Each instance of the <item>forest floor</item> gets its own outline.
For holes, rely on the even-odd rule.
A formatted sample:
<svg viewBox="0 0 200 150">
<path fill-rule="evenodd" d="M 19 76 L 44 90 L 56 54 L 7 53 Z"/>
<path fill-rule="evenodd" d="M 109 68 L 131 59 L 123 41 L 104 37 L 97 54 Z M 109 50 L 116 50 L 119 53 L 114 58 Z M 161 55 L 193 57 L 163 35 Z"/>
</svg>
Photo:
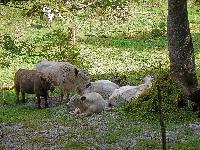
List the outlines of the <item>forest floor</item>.
<svg viewBox="0 0 200 150">
<path fill-rule="evenodd" d="M 68 60 L 85 69 L 91 74 L 92 80 L 105 79 L 111 80 L 121 85 L 137 85 L 140 79 L 147 75 L 158 76 L 160 69 L 167 70 L 169 66 L 169 62 L 167 46 L 166 30 L 167 4 L 163 3 L 160 7 L 144 5 L 132 4 L 131 16 L 125 22 L 106 19 L 100 21 L 99 18 L 89 18 L 90 10 L 85 10 L 73 16 L 64 13 L 67 19 L 63 22 L 55 19 L 52 24 L 52 27 L 46 27 L 44 22 L 37 14 L 30 17 L 25 16 L 25 10 L 9 6 L 0 5 L 0 86 L 13 86 L 14 73 L 20 68 L 34 69 L 37 62 L 42 59 L 59 60 Z M 5 91 L 0 91 L 0 149 L 46 150 L 73 149 L 100 149 L 105 150 L 109 149 L 128 150 L 136 149 L 141 150 L 148 149 L 161 149 L 161 140 L 159 120 L 159 114 L 155 113 L 141 112 L 142 116 L 134 113 L 125 111 L 123 107 L 111 111 L 107 111 L 84 118 L 79 117 L 71 114 L 69 108 L 64 104 L 60 104 L 57 98 L 49 99 L 50 104 L 49 108 L 38 109 L 35 105 L 34 96 L 28 96 L 28 100 L 26 104 L 16 105 L 15 102 L 16 97 L 13 89 Z M 200 120 L 196 113 L 192 112 L 190 108 L 172 109 L 167 107 L 167 111 L 164 111 L 168 149 L 173 149 L 177 150 L 184 149 L 195 150 L 200 149 Z M 189 4 L 189 18 L 195 53 L 196 68 L 198 80 L 200 76 L 200 43 L 200 21 L 199 8 Z M 65 35 L 69 26 L 76 26 L 77 36 L 77 45 L 70 47 L 65 45 Z M 152 36 L 151 31 L 157 27 L 162 33 L 158 36 Z M 31 4 L 22 1 L 24 8 Z M 55 92 L 54 96 L 59 94 Z"/>
<path fill-rule="evenodd" d="M 1 133 L 0 132 L 1 144 L 1 149 L 27 149 L 44 150 L 51 149 L 53 150 L 66 149 L 117 149 L 121 150 L 126 149 L 161 149 L 160 132 L 159 122 L 154 120 L 150 121 L 138 120 L 133 119 L 134 116 L 126 116 L 126 114 L 115 111 L 104 112 L 100 114 L 95 114 L 91 116 L 83 118 L 69 114 L 70 111 L 65 104 L 60 105 L 60 101 L 55 98 L 49 100 L 50 104 L 49 108 L 38 110 L 35 105 L 35 101 L 30 100 L 25 104 L 17 107 L 13 106 L 6 106 L 1 107 L 1 113 L 3 111 L 4 121 L 0 123 Z M 181 121 L 178 123 L 175 121 L 168 124 L 166 132 L 167 138 L 167 144 L 170 149 L 179 149 L 187 147 L 194 149 L 199 148 L 195 143 L 199 142 L 200 132 L 200 122 L 198 118 L 194 120 L 186 121 Z M 182 146 L 176 146 L 180 144 Z"/>
</svg>

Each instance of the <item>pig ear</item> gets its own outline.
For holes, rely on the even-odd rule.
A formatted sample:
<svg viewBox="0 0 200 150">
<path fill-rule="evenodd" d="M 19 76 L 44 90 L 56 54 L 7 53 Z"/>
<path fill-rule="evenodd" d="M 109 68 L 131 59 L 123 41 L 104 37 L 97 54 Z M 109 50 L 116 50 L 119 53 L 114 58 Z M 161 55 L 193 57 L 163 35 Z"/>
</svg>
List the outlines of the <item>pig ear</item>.
<svg viewBox="0 0 200 150">
<path fill-rule="evenodd" d="M 75 76 L 77 76 L 79 72 L 80 71 L 76 68 L 74 68 Z"/>
<path fill-rule="evenodd" d="M 83 101 L 87 98 L 84 96 L 82 96 L 81 99 Z"/>
</svg>

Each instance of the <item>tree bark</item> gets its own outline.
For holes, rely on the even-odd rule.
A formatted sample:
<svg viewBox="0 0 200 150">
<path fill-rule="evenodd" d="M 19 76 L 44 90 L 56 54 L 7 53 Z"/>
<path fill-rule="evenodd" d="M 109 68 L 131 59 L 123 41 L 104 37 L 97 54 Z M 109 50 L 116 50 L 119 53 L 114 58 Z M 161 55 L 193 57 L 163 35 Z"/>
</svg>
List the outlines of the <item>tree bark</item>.
<svg viewBox="0 0 200 150">
<path fill-rule="evenodd" d="M 76 35 L 75 28 L 73 27 L 68 27 L 68 43 L 71 45 L 75 45 L 76 43 Z"/>
<path fill-rule="evenodd" d="M 169 52 L 170 64 L 170 72 L 175 81 L 177 81 L 183 88 L 185 94 L 187 95 L 191 93 L 192 91 L 196 89 L 198 83 L 195 70 L 195 64 L 194 51 L 191 34 L 190 32 L 189 25 L 187 7 L 187 0 L 168 0 L 168 11 L 167 26 L 168 48 Z"/>
</svg>

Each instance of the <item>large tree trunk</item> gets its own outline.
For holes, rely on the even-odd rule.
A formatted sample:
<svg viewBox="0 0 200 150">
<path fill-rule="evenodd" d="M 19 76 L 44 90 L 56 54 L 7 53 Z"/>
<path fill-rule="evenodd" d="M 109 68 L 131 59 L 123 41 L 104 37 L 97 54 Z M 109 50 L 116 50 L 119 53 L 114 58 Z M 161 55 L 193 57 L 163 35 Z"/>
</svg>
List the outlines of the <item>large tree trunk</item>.
<svg viewBox="0 0 200 150">
<path fill-rule="evenodd" d="M 196 89 L 198 83 L 195 70 L 195 62 L 193 45 L 190 31 L 189 26 L 187 7 L 187 0 L 168 0 L 168 19 L 167 26 L 168 46 L 170 62 L 170 71 L 173 78 L 182 86 L 184 91 L 186 95 L 190 94 L 192 91 Z"/>
</svg>

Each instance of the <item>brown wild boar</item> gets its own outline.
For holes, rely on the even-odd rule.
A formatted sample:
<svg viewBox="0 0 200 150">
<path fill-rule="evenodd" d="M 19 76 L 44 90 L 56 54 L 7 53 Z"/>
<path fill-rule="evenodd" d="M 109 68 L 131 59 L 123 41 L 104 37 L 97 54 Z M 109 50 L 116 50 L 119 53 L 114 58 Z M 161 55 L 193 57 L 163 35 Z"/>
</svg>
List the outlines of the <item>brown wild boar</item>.
<svg viewBox="0 0 200 150">
<path fill-rule="evenodd" d="M 45 101 L 45 107 L 48 107 L 48 101 L 47 103 L 48 94 L 48 90 L 50 90 L 51 86 L 51 78 L 46 76 L 42 73 L 35 70 L 19 69 L 15 74 L 14 82 L 17 99 L 16 98 L 16 103 L 19 103 L 19 94 L 21 91 L 22 98 L 22 102 L 25 102 L 25 93 L 30 94 L 35 94 L 37 98 L 38 102 L 38 108 L 42 108 L 41 107 L 40 105 L 41 101 L 40 97 L 44 97 Z"/>
</svg>

